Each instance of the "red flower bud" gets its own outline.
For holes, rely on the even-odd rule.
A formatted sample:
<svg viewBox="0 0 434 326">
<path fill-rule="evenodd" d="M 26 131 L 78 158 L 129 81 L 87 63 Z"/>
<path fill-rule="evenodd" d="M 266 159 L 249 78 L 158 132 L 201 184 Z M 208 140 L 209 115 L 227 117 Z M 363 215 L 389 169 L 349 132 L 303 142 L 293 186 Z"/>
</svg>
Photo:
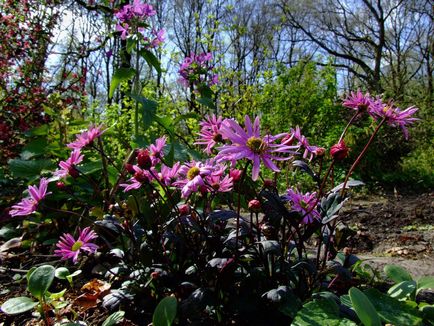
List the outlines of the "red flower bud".
<svg viewBox="0 0 434 326">
<path fill-rule="evenodd" d="M 179 212 L 181 216 L 188 215 L 190 212 L 190 206 L 186 204 L 179 206 Z"/>
<path fill-rule="evenodd" d="M 261 209 L 261 204 L 259 200 L 255 199 L 249 201 L 248 206 L 249 210 L 253 212 L 259 212 Z"/>
<path fill-rule="evenodd" d="M 229 173 L 229 175 L 233 180 L 233 182 L 238 182 L 236 181 L 240 180 L 242 173 L 242 171 L 237 169 L 231 169 Z"/>
<path fill-rule="evenodd" d="M 317 149 L 316 147 L 315 154 L 317 157 L 322 157 L 324 156 L 326 151 L 325 148 L 321 147 L 318 147 Z"/>
<path fill-rule="evenodd" d="M 148 150 L 147 149 L 143 149 L 138 151 L 137 158 L 138 166 L 143 169 L 150 169 L 152 166 L 152 161 Z"/>
<path fill-rule="evenodd" d="M 343 140 L 340 141 L 340 142 L 332 146 L 330 150 L 330 154 L 334 160 L 338 160 L 336 161 L 342 160 L 348 156 L 349 149 L 345 144 Z"/>
<path fill-rule="evenodd" d="M 59 180 L 56 184 L 56 187 L 60 190 L 64 190 L 66 186 L 64 182 L 60 181 Z"/>
<path fill-rule="evenodd" d="M 274 181 L 270 179 L 265 179 L 264 182 L 264 188 L 274 188 L 276 185 Z"/>
<path fill-rule="evenodd" d="M 126 163 L 128 164 L 124 164 L 126 165 L 124 166 L 127 171 L 132 174 L 136 173 L 135 172 L 135 171 L 132 164 Z"/>
</svg>

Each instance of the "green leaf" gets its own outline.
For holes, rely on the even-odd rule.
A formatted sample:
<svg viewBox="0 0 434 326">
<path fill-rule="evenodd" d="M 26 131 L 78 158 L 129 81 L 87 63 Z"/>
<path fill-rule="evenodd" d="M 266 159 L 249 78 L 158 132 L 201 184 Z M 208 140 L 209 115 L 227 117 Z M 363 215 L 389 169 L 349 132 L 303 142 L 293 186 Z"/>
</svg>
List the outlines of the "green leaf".
<svg viewBox="0 0 434 326">
<path fill-rule="evenodd" d="M 197 97 L 197 102 L 203 105 L 212 109 L 215 109 L 215 105 L 213 100 L 211 98 L 205 97 L 199 97 L 198 99 Z"/>
<path fill-rule="evenodd" d="M 421 314 L 418 310 L 413 307 L 405 302 L 399 301 L 386 295 L 375 289 L 371 288 L 364 292 L 369 299 L 376 308 L 378 314 L 384 322 L 393 324 L 394 325 L 404 325 L 408 326 L 417 325 L 421 325 L 422 321 Z"/>
<path fill-rule="evenodd" d="M 22 313 L 28 311 L 32 309 L 37 305 L 38 305 L 38 302 L 34 302 L 31 298 L 27 297 L 18 297 L 7 300 L 1 307 L 2 312 L 3 312 L 8 315 L 13 315 Z"/>
<path fill-rule="evenodd" d="M 116 324 L 120 322 L 124 319 L 125 312 L 123 311 L 117 311 L 112 314 L 103 322 L 102 326 L 111 326 Z"/>
<path fill-rule="evenodd" d="M 411 281 L 413 280 L 411 276 L 406 270 L 399 266 L 395 265 L 387 265 L 384 267 L 384 271 L 387 276 L 388 277 L 396 283 L 399 283 L 405 281 Z"/>
<path fill-rule="evenodd" d="M 421 311 L 423 315 L 425 320 L 427 320 L 432 321 L 431 325 L 434 325 L 434 305 L 426 305 L 421 308 Z"/>
<path fill-rule="evenodd" d="M 136 73 L 135 69 L 131 68 L 118 68 L 114 73 L 112 77 L 111 84 L 110 83 L 109 97 L 112 98 L 114 93 L 114 92 L 119 85 L 122 81 L 130 80 L 135 74 Z"/>
<path fill-rule="evenodd" d="M 54 293 L 50 293 L 47 291 L 46 293 L 49 298 L 49 299 L 53 300 L 57 300 L 63 297 L 65 293 L 67 290 L 65 289 L 59 292 Z"/>
<path fill-rule="evenodd" d="M 418 292 L 423 289 L 434 289 L 434 276 L 423 276 L 425 277 L 421 277 L 417 282 L 417 290 Z"/>
<path fill-rule="evenodd" d="M 144 49 L 140 51 L 140 55 L 144 58 L 149 65 L 149 66 L 154 67 L 157 72 L 161 74 L 162 70 L 161 69 L 161 64 L 157 57 L 150 51 L 146 49 Z"/>
<path fill-rule="evenodd" d="M 43 170 L 51 170 L 55 167 L 53 163 L 49 160 L 44 159 L 30 160 L 15 159 L 11 159 L 8 163 L 9 163 L 9 167 L 12 173 L 15 177 L 30 178 L 28 179 L 34 178 L 39 176 Z"/>
<path fill-rule="evenodd" d="M 174 296 L 170 296 L 162 299 L 157 306 L 154 312 L 153 317 L 153 326 L 170 326 L 175 318 L 177 313 L 177 300 Z"/>
<path fill-rule="evenodd" d="M 42 265 L 44 266 L 37 267 L 30 275 L 28 282 L 28 288 L 29 292 L 33 294 L 37 299 L 41 300 L 48 289 L 52 283 L 55 276 L 55 268 L 50 265 Z"/>
<path fill-rule="evenodd" d="M 155 119 L 158 106 L 158 102 L 155 101 L 144 97 L 139 95 L 131 95 L 131 97 L 139 103 L 141 107 L 142 118 L 144 129 L 145 130 L 147 130 Z"/>
<path fill-rule="evenodd" d="M 59 279 L 66 279 L 67 276 L 71 274 L 70 273 L 69 270 L 65 267 L 58 267 L 60 268 L 56 268 L 55 273 L 55 277 Z"/>
<path fill-rule="evenodd" d="M 28 160 L 33 157 L 45 154 L 48 144 L 46 139 L 44 138 L 39 138 L 30 142 L 25 146 L 20 154 L 21 159 L 26 160 Z"/>
<path fill-rule="evenodd" d="M 296 316 L 291 325 L 296 326 L 321 326 L 325 325 L 332 326 L 354 326 L 357 324 L 347 319 L 339 317 L 339 308 L 337 304 L 331 299 L 322 298 L 317 300 L 306 303 L 301 310 L 299 310 Z"/>
<path fill-rule="evenodd" d="M 361 321 L 365 326 L 381 326 L 381 322 L 378 314 L 374 307 L 367 296 L 362 292 L 358 288 L 352 287 L 349 291 L 349 295 L 354 309 L 357 315 Z"/>
<path fill-rule="evenodd" d="M 390 297 L 400 300 L 404 300 L 406 299 L 414 293 L 416 289 L 416 282 L 414 281 L 405 281 L 398 283 L 393 286 L 389 289 L 387 293 L 388 293 Z"/>
</svg>

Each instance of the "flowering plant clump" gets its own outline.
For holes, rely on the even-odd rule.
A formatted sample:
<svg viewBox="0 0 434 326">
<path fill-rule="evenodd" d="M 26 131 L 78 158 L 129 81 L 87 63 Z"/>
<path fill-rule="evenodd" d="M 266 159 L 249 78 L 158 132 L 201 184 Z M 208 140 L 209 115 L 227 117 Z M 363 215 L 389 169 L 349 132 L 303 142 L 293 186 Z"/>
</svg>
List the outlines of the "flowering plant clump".
<svg viewBox="0 0 434 326">
<path fill-rule="evenodd" d="M 197 55 L 191 52 L 190 56 L 185 57 L 183 61 L 180 66 L 179 71 L 180 78 L 178 80 L 179 83 L 185 87 L 190 87 L 196 90 L 199 90 L 205 86 L 209 87 L 218 83 L 218 75 L 213 72 L 214 67 L 211 64 L 213 57 L 211 53 L 202 53 Z"/>
<path fill-rule="evenodd" d="M 163 29 L 157 30 L 152 27 L 149 33 L 148 29 L 150 26 L 149 19 L 156 14 L 156 12 L 152 5 L 140 2 L 142 0 L 134 0 L 133 4 L 127 4 L 121 7 L 115 15 L 118 20 L 115 30 L 121 33 L 121 39 L 125 40 L 128 38 L 136 37 L 144 43 L 145 48 L 150 49 L 159 47 L 164 42 L 165 36 L 165 30 Z"/>
</svg>

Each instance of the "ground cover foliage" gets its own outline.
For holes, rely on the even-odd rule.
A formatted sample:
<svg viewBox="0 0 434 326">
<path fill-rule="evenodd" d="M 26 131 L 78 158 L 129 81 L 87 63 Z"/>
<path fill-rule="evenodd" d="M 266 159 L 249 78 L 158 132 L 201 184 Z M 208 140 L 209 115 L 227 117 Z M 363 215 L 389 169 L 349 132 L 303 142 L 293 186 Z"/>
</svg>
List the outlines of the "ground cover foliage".
<svg viewBox="0 0 434 326">
<path fill-rule="evenodd" d="M 277 62 L 272 70 L 262 71 L 257 83 L 241 83 L 241 71 L 229 70 L 210 40 L 212 29 L 198 47 L 185 50 L 174 71 L 164 69 L 163 47 L 168 38 L 160 20 L 164 6 L 135 2 L 76 1 L 78 6 L 111 27 L 96 49 L 78 49 L 77 57 L 63 64 L 54 84 L 46 82 L 44 68 L 52 26 L 59 18 L 59 8 L 67 8 L 68 2 L 35 3 L 31 1 L 3 2 L 2 23 L 10 32 L 11 39 L 2 62 L 2 132 L 1 202 L 0 257 L 7 281 L 2 289 L 2 319 L 7 323 L 39 323 L 49 325 L 116 325 L 227 324 L 360 325 L 432 325 L 434 306 L 420 295 L 434 287 L 434 277 L 415 278 L 399 266 L 387 265 L 382 274 L 360 261 L 350 250 L 339 247 L 340 212 L 354 189 L 376 180 L 402 182 L 419 188 L 432 186 L 429 151 L 424 150 L 431 133 L 429 94 L 416 107 L 406 98 L 394 103 L 373 70 L 366 83 L 371 93 L 356 88 L 338 97 L 337 66 L 331 59 L 323 66 L 306 56 L 290 67 Z M 92 58 L 113 66 L 104 92 L 90 82 L 85 59 L 101 49 L 105 56 Z M 400 167 L 410 173 L 394 173 L 401 156 L 414 149 Z M 293 25 L 298 25 L 287 6 L 279 7 Z M 171 75 L 176 87 L 166 88 L 164 74 Z M 77 50 L 71 41 L 70 55 Z"/>
</svg>

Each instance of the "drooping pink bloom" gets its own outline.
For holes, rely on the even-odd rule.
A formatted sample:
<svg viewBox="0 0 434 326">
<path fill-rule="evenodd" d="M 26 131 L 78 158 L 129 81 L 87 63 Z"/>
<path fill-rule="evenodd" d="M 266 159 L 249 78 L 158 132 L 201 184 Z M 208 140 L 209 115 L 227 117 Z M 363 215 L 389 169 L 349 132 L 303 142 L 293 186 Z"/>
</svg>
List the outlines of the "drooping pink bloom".
<svg viewBox="0 0 434 326">
<path fill-rule="evenodd" d="M 134 189 L 139 189 L 143 184 L 148 183 L 153 179 L 152 175 L 149 171 L 141 169 L 138 165 L 133 165 L 132 168 L 134 169 L 135 173 L 133 177 L 128 180 L 129 183 L 121 184 L 119 185 L 124 188 L 124 192 L 127 192 Z"/>
<path fill-rule="evenodd" d="M 350 92 L 350 95 L 346 97 L 342 104 L 343 106 L 354 109 L 355 110 L 359 110 L 368 112 L 371 107 L 374 103 L 375 99 L 371 97 L 372 96 L 368 93 L 363 94 L 360 90 L 357 90 L 357 92 Z"/>
<path fill-rule="evenodd" d="M 30 214 L 36 211 L 39 202 L 43 200 L 47 195 L 52 193 L 50 192 L 47 193 L 48 180 L 45 178 L 41 178 L 39 185 L 39 187 L 34 185 L 28 187 L 28 192 L 30 196 L 21 200 L 20 202 L 13 206 L 9 213 L 12 216 L 25 216 Z"/>
<path fill-rule="evenodd" d="M 308 140 L 305 136 L 301 134 L 301 130 L 299 126 L 296 126 L 296 130 L 291 128 L 291 132 L 286 136 L 282 139 L 281 143 L 285 145 L 293 145 L 295 140 L 296 140 L 299 147 L 304 149 L 303 158 L 305 158 L 306 159 L 309 155 L 309 160 L 310 162 L 317 153 L 317 151 L 318 147 L 309 144 Z"/>
<path fill-rule="evenodd" d="M 167 186 L 172 186 L 175 181 L 176 181 L 178 174 L 180 166 L 180 162 L 176 162 L 172 167 L 172 168 L 166 166 L 166 165 L 162 164 L 160 172 L 157 172 L 153 170 L 154 175 L 157 175 L 160 181 L 161 182 Z"/>
<path fill-rule="evenodd" d="M 81 149 L 86 146 L 93 142 L 93 140 L 102 135 L 105 131 L 102 131 L 102 126 L 97 126 L 91 125 L 88 130 L 83 132 L 80 134 L 76 136 L 76 140 L 75 141 L 68 144 L 67 147 L 73 149 Z"/>
<path fill-rule="evenodd" d="M 284 157 L 274 155 L 277 154 L 295 154 L 292 150 L 298 148 L 298 146 L 290 146 L 274 142 L 282 137 L 286 134 L 280 134 L 275 136 L 267 135 L 261 138 L 260 131 L 260 125 L 259 117 L 256 117 L 253 124 L 247 114 L 245 117 L 245 131 L 236 121 L 227 118 L 220 129 L 223 137 L 231 141 L 231 144 L 224 145 L 218 148 L 219 152 L 215 159 L 219 162 L 224 161 L 237 161 L 245 158 L 253 162 L 252 174 L 252 178 L 255 182 L 259 177 L 260 165 L 261 160 L 266 167 L 276 172 L 280 171 L 271 160 L 287 160 L 291 158 L 290 156 Z"/>
<path fill-rule="evenodd" d="M 206 192 L 230 192 L 233 188 L 233 178 L 229 175 L 225 174 L 226 166 L 220 164 L 216 164 L 213 171 L 208 175 L 204 177 L 204 179 L 206 186 Z M 209 163 L 212 164 L 212 162 Z"/>
<path fill-rule="evenodd" d="M 391 102 L 387 104 L 382 104 L 378 103 L 373 107 L 372 112 L 373 115 L 381 119 L 386 119 L 386 123 L 391 126 L 396 127 L 400 127 L 404 134 L 405 139 L 408 139 L 409 134 L 406 126 L 413 123 L 420 119 L 412 117 L 419 109 L 413 106 L 412 106 L 402 111 Z"/>
<path fill-rule="evenodd" d="M 223 117 L 218 117 L 213 114 L 212 116 L 205 116 L 205 120 L 200 122 L 201 128 L 199 135 L 199 139 L 194 143 L 200 145 L 206 145 L 205 152 L 210 155 L 212 152 L 212 148 L 218 143 L 223 141 L 223 137 L 220 131 L 221 126 L 223 121 Z"/>
<path fill-rule="evenodd" d="M 55 255 L 61 257 L 62 260 L 72 259 L 72 260 L 75 265 L 78 261 L 78 257 L 81 251 L 85 251 L 89 253 L 95 253 L 99 247 L 91 241 L 97 238 L 96 233 L 88 227 L 87 227 L 82 230 L 79 229 L 79 236 L 77 240 L 69 233 L 65 233 L 61 236 L 59 242 L 55 245 L 59 248 L 54 251 Z"/>
<path fill-rule="evenodd" d="M 199 191 L 200 187 L 205 185 L 204 181 L 204 177 L 211 174 L 214 170 L 213 166 L 208 163 L 205 163 L 192 161 L 181 166 L 179 170 L 179 176 L 178 180 L 172 184 L 181 189 L 181 193 L 183 198 L 188 198 L 192 192 Z"/>
<path fill-rule="evenodd" d="M 75 178 L 78 176 L 78 172 L 76 168 L 76 164 L 77 165 L 82 162 L 82 161 L 84 157 L 81 153 L 80 149 L 74 149 L 71 153 L 70 157 L 65 161 L 61 161 L 59 164 L 60 169 L 56 170 L 54 173 L 54 175 L 60 178 L 65 178 L 69 175 Z"/>
<path fill-rule="evenodd" d="M 121 32 L 121 39 L 124 40 L 127 38 L 128 34 L 129 25 L 126 23 L 122 23 L 124 24 L 117 24 L 115 28 L 116 28 L 116 31 Z"/>
<path fill-rule="evenodd" d="M 290 188 L 287 191 L 286 199 L 291 202 L 291 208 L 296 211 L 300 213 L 303 217 L 302 223 L 307 224 L 312 223 L 314 219 L 320 219 L 320 214 L 316 207 L 317 204 L 316 193 L 308 193 L 310 192 L 304 194 Z"/>
<path fill-rule="evenodd" d="M 150 155 L 152 162 L 153 166 L 154 166 L 159 163 L 164 156 L 164 152 L 163 150 L 166 144 L 167 139 L 164 135 L 163 137 L 159 138 L 156 139 L 155 144 L 151 144 L 149 148 L 150 150 Z"/>
</svg>

